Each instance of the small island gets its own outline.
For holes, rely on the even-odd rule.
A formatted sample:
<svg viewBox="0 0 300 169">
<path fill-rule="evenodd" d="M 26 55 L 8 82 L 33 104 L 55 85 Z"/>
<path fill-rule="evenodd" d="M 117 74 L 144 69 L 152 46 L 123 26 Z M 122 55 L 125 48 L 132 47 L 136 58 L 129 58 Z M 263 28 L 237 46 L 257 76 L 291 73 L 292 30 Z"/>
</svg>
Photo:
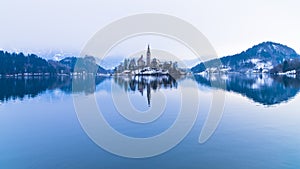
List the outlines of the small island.
<svg viewBox="0 0 300 169">
<path fill-rule="evenodd" d="M 151 59 L 151 53 L 149 44 L 147 49 L 146 56 L 146 60 L 145 62 L 144 57 L 142 54 L 136 61 L 136 58 L 128 59 L 130 58 L 125 58 L 123 62 L 120 63 L 120 65 L 116 66 L 114 70 L 114 75 L 119 76 L 129 75 L 136 76 L 157 76 L 164 75 L 179 76 L 184 75 L 188 72 L 178 67 L 178 62 L 167 61 L 163 62 L 156 58 Z"/>
</svg>

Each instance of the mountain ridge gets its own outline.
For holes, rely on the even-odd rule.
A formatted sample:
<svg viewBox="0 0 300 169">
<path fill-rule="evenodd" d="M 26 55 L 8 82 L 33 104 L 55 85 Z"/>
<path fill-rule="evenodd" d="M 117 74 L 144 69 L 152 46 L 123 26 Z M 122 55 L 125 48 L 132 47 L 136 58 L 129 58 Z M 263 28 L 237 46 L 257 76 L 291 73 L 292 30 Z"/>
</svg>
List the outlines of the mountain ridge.
<svg viewBox="0 0 300 169">
<path fill-rule="evenodd" d="M 284 61 L 289 60 L 300 59 L 300 57 L 295 50 L 287 46 L 282 44 L 269 41 L 268 41 L 255 45 L 248 49 L 237 54 L 233 55 L 225 56 L 218 59 L 214 59 L 204 62 L 202 62 L 191 68 L 192 73 L 200 73 L 206 71 L 213 71 L 210 69 L 214 69 L 214 71 L 236 72 L 245 73 L 253 73 L 266 72 L 264 73 L 270 72 L 275 67 L 283 63 Z M 221 66 L 216 62 L 221 61 Z"/>
<path fill-rule="evenodd" d="M 38 56 L 34 54 L 28 54 L 26 55 L 22 53 L 11 53 L 4 51 L 0 51 L 0 76 L 12 76 L 19 75 L 17 76 L 26 75 L 57 75 L 61 74 L 68 75 L 75 73 L 97 73 L 106 74 L 110 72 L 97 64 L 95 58 L 90 56 L 80 57 L 67 57 L 59 61 L 51 60 L 47 60 Z M 80 64 L 79 68 L 74 67 L 76 64 Z"/>
</svg>

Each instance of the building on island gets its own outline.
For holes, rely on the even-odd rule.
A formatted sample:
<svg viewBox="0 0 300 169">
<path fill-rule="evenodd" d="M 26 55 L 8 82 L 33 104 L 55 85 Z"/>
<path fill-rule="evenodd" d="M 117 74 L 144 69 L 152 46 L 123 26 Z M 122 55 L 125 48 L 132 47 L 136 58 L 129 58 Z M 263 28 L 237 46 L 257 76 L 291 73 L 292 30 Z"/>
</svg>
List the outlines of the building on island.
<svg viewBox="0 0 300 169">
<path fill-rule="evenodd" d="M 148 45 L 146 53 L 146 62 L 142 54 L 137 60 L 135 58 L 129 59 L 124 59 L 124 60 L 120 65 L 115 68 L 115 74 L 118 75 L 126 74 L 133 75 L 165 75 L 169 74 L 176 75 L 180 75 L 185 74 L 185 72 L 179 69 L 178 66 L 177 62 L 168 61 L 162 62 L 156 58 L 151 59 L 151 54 L 150 45 Z"/>
<path fill-rule="evenodd" d="M 143 55 L 140 55 L 142 56 L 138 59 L 137 63 L 138 61 L 138 68 L 141 69 L 145 67 L 145 61 L 143 59 Z"/>
<path fill-rule="evenodd" d="M 148 43 L 147 54 L 147 59 L 146 57 L 147 63 L 148 68 L 149 67 L 151 62 L 151 56 L 150 47 Z"/>
</svg>

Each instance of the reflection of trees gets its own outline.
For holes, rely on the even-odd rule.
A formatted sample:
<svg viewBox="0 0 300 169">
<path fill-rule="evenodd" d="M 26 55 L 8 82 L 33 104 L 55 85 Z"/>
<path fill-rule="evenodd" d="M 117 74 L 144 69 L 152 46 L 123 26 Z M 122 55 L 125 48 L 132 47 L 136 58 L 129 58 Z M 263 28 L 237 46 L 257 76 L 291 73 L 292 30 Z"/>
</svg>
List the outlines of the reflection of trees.
<svg viewBox="0 0 300 169">
<path fill-rule="evenodd" d="M 25 77 L 17 78 L 0 78 L 0 102 L 6 101 L 10 100 L 21 99 L 21 100 L 26 97 L 32 98 L 37 96 L 41 93 L 45 92 L 46 90 L 50 90 L 59 89 L 67 93 L 76 92 L 74 93 L 83 92 L 89 94 L 95 92 L 95 86 L 99 84 L 106 79 L 103 77 L 87 77 L 83 78 L 83 77 L 72 78 L 68 76 L 60 76 L 56 77 L 33 77 L 23 78 Z M 75 80 L 74 83 L 76 87 L 72 88 L 72 80 Z"/>
<path fill-rule="evenodd" d="M 299 90 L 300 86 L 300 77 L 295 77 L 297 78 L 286 76 L 272 76 L 273 79 L 278 82 L 282 84 L 286 87 L 298 88 Z"/>
<path fill-rule="evenodd" d="M 257 75 L 247 75 L 234 74 L 230 75 L 217 75 L 205 76 L 195 76 L 195 80 L 200 84 L 206 86 L 212 87 L 211 83 L 211 79 L 215 84 L 226 84 L 226 91 L 232 91 L 238 93 L 251 99 L 256 102 L 260 103 L 264 105 L 271 105 L 278 104 L 282 102 L 287 101 L 294 97 L 299 91 L 300 87 L 300 78 L 293 78 L 285 76 L 279 76 Z M 213 85 L 213 87 L 224 89 L 217 85 Z"/>
<path fill-rule="evenodd" d="M 115 83 L 122 87 L 126 92 L 130 92 L 130 91 L 134 92 L 139 91 L 143 96 L 145 90 L 146 92 L 148 103 L 149 107 L 150 106 L 151 98 L 151 91 L 156 91 L 162 88 L 177 88 L 178 85 L 175 79 L 168 75 L 163 75 L 165 76 L 115 76 L 114 79 Z"/>
</svg>

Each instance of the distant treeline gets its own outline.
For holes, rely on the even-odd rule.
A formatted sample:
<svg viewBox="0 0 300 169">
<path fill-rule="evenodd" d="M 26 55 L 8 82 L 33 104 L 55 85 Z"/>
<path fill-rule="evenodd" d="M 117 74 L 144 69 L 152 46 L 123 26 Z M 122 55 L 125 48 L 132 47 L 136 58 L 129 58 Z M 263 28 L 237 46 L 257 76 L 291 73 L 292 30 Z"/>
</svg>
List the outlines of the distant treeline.
<svg viewBox="0 0 300 169">
<path fill-rule="evenodd" d="M 50 60 L 48 61 L 34 54 L 25 55 L 22 53 L 12 53 L 0 51 L 0 75 L 17 75 L 15 74 L 23 75 L 37 75 L 46 74 L 51 75 L 66 74 L 70 74 L 74 72 L 79 73 L 108 73 L 108 71 L 96 64 L 96 61 L 94 57 L 89 56 L 83 57 L 85 58 L 68 57 L 60 61 L 56 61 Z M 75 67 L 76 63 L 78 65 Z"/>
<path fill-rule="evenodd" d="M 293 60 L 285 60 L 283 63 L 276 66 L 272 69 L 271 68 L 270 73 L 278 73 L 291 71 L 295 70 L 297 72 L 295 73 L 300 73 L 300 61 L 299 59 L 295 59 Z"/>
</svg>

